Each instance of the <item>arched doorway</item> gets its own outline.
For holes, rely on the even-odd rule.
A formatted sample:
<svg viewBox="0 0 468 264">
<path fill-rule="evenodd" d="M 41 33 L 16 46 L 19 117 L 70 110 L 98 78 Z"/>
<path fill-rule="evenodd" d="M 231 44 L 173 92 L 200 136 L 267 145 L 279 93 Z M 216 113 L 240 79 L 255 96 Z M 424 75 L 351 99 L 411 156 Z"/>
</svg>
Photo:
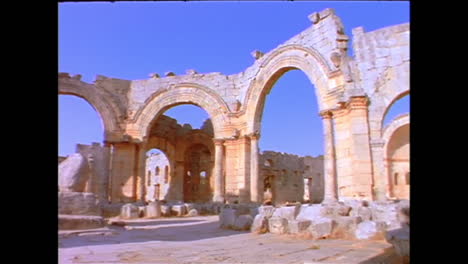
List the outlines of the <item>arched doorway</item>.
<svg viewBox="0 0 468 264">
<path fill-rule="evenodd" d="M 212 182 L 213 156 L 208 147 L 202 144 L 193 144 L 185 152 L 184 182 L 184 187 L 183 189 L 185 202 L 207 202 L 212 200 L 213 192 Z"/>
</svg>

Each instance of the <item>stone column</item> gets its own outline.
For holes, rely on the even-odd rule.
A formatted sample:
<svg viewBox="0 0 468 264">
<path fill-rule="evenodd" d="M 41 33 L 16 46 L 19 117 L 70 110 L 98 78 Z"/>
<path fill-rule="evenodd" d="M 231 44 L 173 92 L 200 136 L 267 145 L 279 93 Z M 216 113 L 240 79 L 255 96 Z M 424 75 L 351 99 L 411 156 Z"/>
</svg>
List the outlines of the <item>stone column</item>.
<svg viewBox="0 0 468 264">
<path fill-rule="evenodd" d="M 324 172 L 324 180 L 325 184 L 324 189 L 324 203 L 328 203 L 337 201 L 337 189 L 336 170 L 335 166 L 336 162 L 334 141 L 333 126 L 332 111 L 324 111 L 320 113 L 323 120 L 324 131 L 325 147 Z"/>
<path fill-rule="evenodd" d="M 373 162 L 374 170 L 373 168 L 374 178 L 374 196 L 377 201 L 383 201 L 387 200 L 387 197 L 390 197 L 390 193 L 388 189 L 389 183 L 387 177 L 388 173 L 386 171 L 384 161 L 384 151 L 383 147 L 385 142 L 382 140 L 371 140 L 370 144 Z"/>
<path fill-rule="evenodd" d="M 250 135 L 251 156 L 250 161 L 250 190 L 251 202 L 258 203 L 262 203 L 263 199 L 263 186 L 260 181 L 259 168 L 258 170 L 259 154 L 259 150 L 258 143 L 260 136 L 258 133 L 255 133 Z"/>
<path fill-rule="evenodd" d="M 224 146 L 223 147 L 224 140 L 222 139 L 214 139 L 215 149 L 215 153 L 214 176 L 214 180 L 215 184 L 214 189 L 214 194 L 213 201 L 216 202 L 224 202 L 224 191 L 225 187 L 223 174 Z"/>
</svg>

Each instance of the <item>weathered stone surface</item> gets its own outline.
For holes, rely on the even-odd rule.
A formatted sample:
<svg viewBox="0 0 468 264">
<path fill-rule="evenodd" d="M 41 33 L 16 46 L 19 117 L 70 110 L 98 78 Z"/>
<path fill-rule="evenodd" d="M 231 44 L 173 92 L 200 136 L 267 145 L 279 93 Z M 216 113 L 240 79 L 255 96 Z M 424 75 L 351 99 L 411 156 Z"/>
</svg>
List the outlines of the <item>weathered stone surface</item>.
<svg viewBox="0 0 468 264">
<path fill-rule="evenodd" d="M 187 216 L 193 217 L 194 216 L 198 216 L 199 214 L 197 210 L 198 209 L 192 209 L 188 212 Z"/>
<path fill-rule="evenodd" d="M 120 218 L 127 219 L 134 219 L 139 217 L 139 210 L 138 206 L 131 204 L 125 204 L 121 209 Z"/>
<path fill-rule="evenodd" d="M 193 203 L 186 203 L 184 204 L 186 208 L 186 212 L 188 212 L 196 207 L 195 206 Z"/>
<path fill-rule="evenodd" d="M 387 242 L 392 244 L 394 247 L 398 255 L 403 256 L 409 256 L 409 248 L 410 234 L 409 227 L 407 226 L 405 227 L 388 231 L 385 235 L 385 238 Z"/>
<path fill-rule="evenodd" d="M 323 205 L 321 213 L 325 216 L 335 217 L 340 216 L 349 216 L 350 210 L 351 212 L 351 207 L 347 205 L 340 203 L 334 203 L 332 204 L 327 204 Z"/>
<path fill-rule="evenodd" d="M 59 230 L 65 230 L 86 229 L 90 229 L 103 227 L 105 223 L 103 218 L 101 216 L 81 215 L 59 215 Z"/>
<path fill-rule="evenodd" d="M 350 232 L 354 232 L 356 229 L 359 223 L 363 222 L 362 218 L 359 216 L 342 216 L 334 218 L 334 219 L 336 223 L 336 228 L 340 228 L 343 230 L 349 231 Z"/>
<path fill-rule="evenodd" d="M 221 214 L 220 212 L 219 217 L 220 227 L 225 229 L 232 228 L 236 220 L 235 209 L 225 208 L 226 209 L 222 209 Z"/>
<path fill-rule="evenodd" d="M 284 218 L 276 217 L 272 217 L 268 219 L 268 228 L 271 233 L 278 234 L 284 234 L 288 232 L 288 220 Z"/>
<path fill-rule="evenodd" d="M 296 219 L 299 220 L 309 220 L 313 221 L 314 219 L 322 217 L 322 205 L 318 204 L 318 205 L 313 204 L 315 205 L 303 206 L 302 207 L 299 214 L 297 215 Z"/>
<path fill-rule="evenodd" d="M 145 217 L 147 213 L 146 212 L 146 206 L 138 206 L 138 217 L 140 218 Z"/>
<path fill-rule="evenodd" d="M 311 225 L 312 221 L 310 220 L 289 220 L 288 223 L 288 232 L 292 234 L 295 234 L 300 233 L 306 231 L 309 226 Z"/>
<path fill-rule="evenodd" d="M 351 209 L 350 216 L 359 217 L 361 217 L 363 221 L 368 221 L 372 220 L 372 212 L 370 208 L 368 207 L 359 206 L 359 207 Z"/>
<path fill-rule="evenodd" d="M 87 158 L 78 153 L 75 153 L 70 155 L 63 161 L 59 164 L 59 191 L 64 192 L 85 192 L 86 182 L 89 177 L 89 168 Z"/>
<path fill-rule="evenodd" d="M 161 205 L 161 214 L 164 216 L 170 216 L 171 214 L 171 206 L 169 205 Z"/>
<path fill-rule="evenodd" d="M 272 217 L 272 216 L 276 209 L 274 206 L 261 206 L 258 208 L 259 214 L 265 216 L 268 220 L 268 218 Z"/>
<path fill-rule="evenodd" d="M 150 202 L 146 207 L 146 217 L 149 218 L 156 218 L 161 217 L 161 203 L 158 201 L 153 201 L 155 202 Z"/>
<path fill-rule="evenodd" d="M 183 205 L 173 205 L 171 209 L 171 214 L 178 216 L 181 216 L 185 214 L 186 213 L 185 209 L 187 208 Z"/>
<path fill-rule="evenodd" d="M 261 233 L 262 232 L 267 232 L 268 230 L 268 219 L 263 215 L 257 214 L 259 215 L 256 215 L 251 226 L 251 232 Z"/>
<path fill-rule="evenodd" d="M 101 211 L 99 203 L 97 198 L 95 194 L 91 193 L 75 192 L 59 192 L 58 195 L 59 210 L 59 214 L 70 215 L 101 215 Z"/>
<path fill-rule="evenodd" d="M 314 239 L 317 239 L 326 238 L 330 236 L 336 224 L 334 220 L 328 218 L 322 217 L 323 218 L 318 218 L 314 219 L 308 229 L 308 230 Z"/>
<path fill-rule="evenodd" d="M 253 219 L 251 215 L 249 214 L 244 214 L 246 215 L 241 215 L 237 217 L 232 227 L 232 229 L 237 230 L 249 230 L 253 222 Z"/>
<path fill-rule="evenodd" d="M 300 211 L 301 207 L 301 205 L 295 205 L 293 206 L 284 206 L 276 209 L 273 214 L 272 217 L 278 217 L 287 219 L 288 221 L 291 220 L 295 220 Z"/>
<path fill-rule="evenodd" d="M 355 237 L 362 240 L 373 239 L 377 236 L 379 235 L 383 235 L 384 232 L 386 228 L 386 226 L 385 222 L 365 221 L 360 223 L 359 223 L 356 229 L 355 233 Z"/>
<path fill-rule="evenodd" d="M 398 204 L 390 202 L 381 203 L 379 202 L 372 202 L 370 206 L 370 207 L 372 214 L 372 221 L 379 222 L 384 222 L 386 223 L 388 228 L 391 229 L 399 228 L 400 227 L 400 223 L 398 219 Z"/>
</svg>

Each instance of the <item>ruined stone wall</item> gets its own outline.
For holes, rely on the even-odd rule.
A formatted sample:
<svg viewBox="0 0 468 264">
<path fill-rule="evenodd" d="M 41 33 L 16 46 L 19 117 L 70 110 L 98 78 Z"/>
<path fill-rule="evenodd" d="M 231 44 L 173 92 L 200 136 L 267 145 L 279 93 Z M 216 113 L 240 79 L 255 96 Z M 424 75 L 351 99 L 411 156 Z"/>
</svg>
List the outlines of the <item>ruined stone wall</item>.
<svg viewBox="0 0 468 264">
<path fill-rule="evenodd" d="M 88 159 L 88 163 L 90 167 L 90 176 L 86 188 L 86 192 L 95 193 L 100 201 L 108 201 L 108 192 L 109 170 L 109 159 L 110 155 L 108 147 L 102 146 L 98 143 L 92 143 L 92 145 L 76 144 L 76 152 L 81 154 Z"/>
<path fill-rule="evenodd" d="M 313 157 L 309 156 L 302 157 L 290 154 L 271 151 L 264 151 L 260 156 L 259 160 L 260 162 L 259 166 L 262 180 L 273 175 L 272 192 L 275 192 L 273 202 L 279 204 L 289 201 L 304 201 L 308 200 L 312 203 L 318 203 L 322 202 L 324 195 L 324 156 Z"/>
</svg>

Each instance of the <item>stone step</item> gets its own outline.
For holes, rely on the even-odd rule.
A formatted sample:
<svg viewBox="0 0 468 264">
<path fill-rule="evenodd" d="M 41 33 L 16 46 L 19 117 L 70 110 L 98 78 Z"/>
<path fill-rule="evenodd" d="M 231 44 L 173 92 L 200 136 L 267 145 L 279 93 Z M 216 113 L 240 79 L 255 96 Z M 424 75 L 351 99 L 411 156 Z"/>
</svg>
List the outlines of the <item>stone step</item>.
<svg viewBox="0 0 468 264">
<path fill-rule="evenodd" d="M 59 215 L 59 230 L 68 230 L 85 229 L 89 229 L 103 227 L 105 224 L 103 217 L 99 216 L 74 215 Z"/>
</svg>

